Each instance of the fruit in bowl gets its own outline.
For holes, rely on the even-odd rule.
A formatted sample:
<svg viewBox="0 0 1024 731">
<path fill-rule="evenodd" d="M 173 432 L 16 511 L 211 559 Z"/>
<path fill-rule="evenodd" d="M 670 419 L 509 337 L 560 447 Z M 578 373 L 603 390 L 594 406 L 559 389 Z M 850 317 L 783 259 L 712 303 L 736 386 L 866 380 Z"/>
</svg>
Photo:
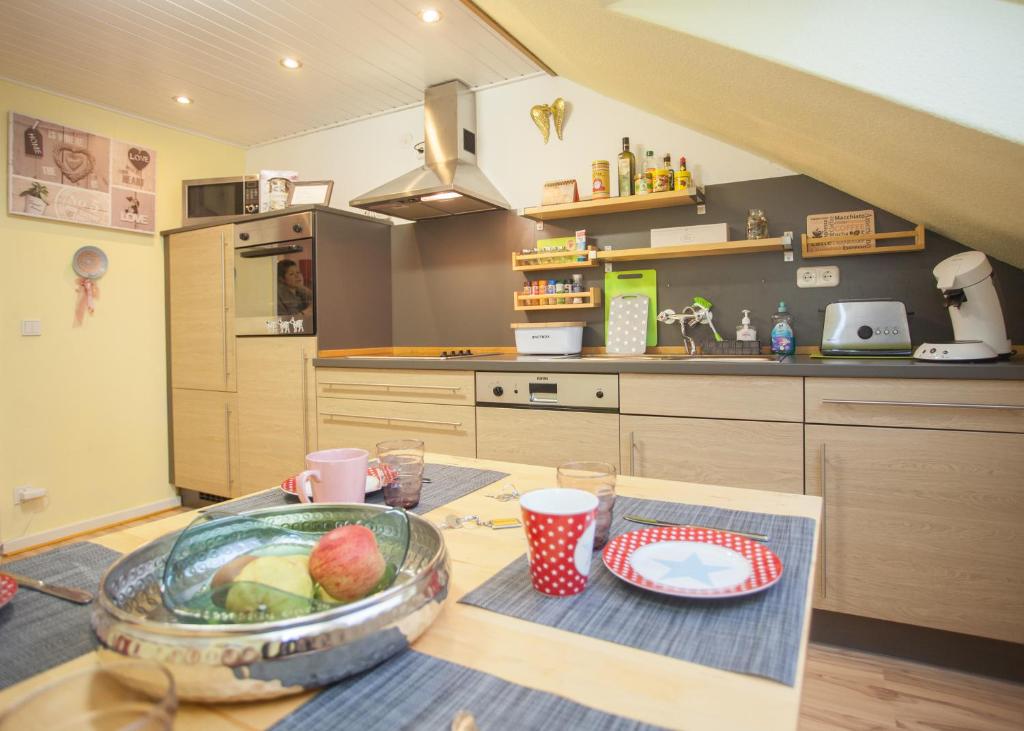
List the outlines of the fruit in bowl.
<svg viewBox="0 0 1024 731">
<path fill-rule="evenodd" d="M 338 527 L 322 536 L 309 556 L 309 573 L 330 598 L 339 602 L 350 602 L 362 598 L 374 590 L 385 576 L 387 567 L 373 531 L 361 525 L 353 524 Z"/>
<path fill-rule="evenodd" d="M 235 577 L 227 591 L 224 605 L 227 610 L 241 614 L 262 611 L 272 614 L 291 615 L 310 609 L 310 601 L 314 595 L 314 586 L 307 569 L 308 557 L 301 555 L 257 557 L 245 564 Z"/>
</svg>

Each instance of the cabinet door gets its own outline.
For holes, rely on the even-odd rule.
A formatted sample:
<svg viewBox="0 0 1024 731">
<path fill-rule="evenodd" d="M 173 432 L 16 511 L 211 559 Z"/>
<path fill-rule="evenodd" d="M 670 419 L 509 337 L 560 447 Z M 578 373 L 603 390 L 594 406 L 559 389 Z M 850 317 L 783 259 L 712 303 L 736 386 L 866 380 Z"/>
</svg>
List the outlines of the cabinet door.
<svg viewBox="0 0 1024 731">
<path fill-rule="evenodd" d="M 622 415 L 620 423 L 623 473 L 638 476 L 793 493 L 803 493 L 803 424 L 731 420 L 672 418 Z"/>
<path fill-rule="evenodd" d="M 315 357 L 315 337 L 247 337 L 237 339 L 240 478 L 239 493 L 244 494 L 268 488 L 303 469 L 305 455 L 314 450 L 315 439 L 310 436 L 308 401 L 312 385 L 309 379 L 311 359 Z"/>
<path fill-rule="evenodd" d="M 200 229 L 172 235 L 167 239 L 168 295 L 168 313 L 170 336 L 171 384 L 175 388 L 232 391 L 236 389 L 232 225 Z"/>
<path fill-rule="evenodd" d="M 619 468 L 618 451 L 619 418 L 618 414 L 527 409 L 477 407 L 477 456 L 482 459 L 490 459 L 554 467 L 564 462 L 581 460 L 609 462 Z"/>
<path fill-rule="evenodd" d="M 419 403 L 392 402 L 335 398 L 319 398 L 317 406 L 317 435 L 319 448 L 354 447 L 366 449 L 374 457 L 377 442 L 396 439 L 418 439 L 423 441 L 427 451 L 450 455 L 476 457 L 476 433 L 474 407 Z"/>
<path fill-rule="evenodd" d="M 822 550 L 816 607 L 1016 642 L 1024 642 L 1024 554 L 1018 549 L 1024 515 L 1024 435 L 1013 434 L 810 425 L 806 426 L 807 492 L 823 496 Z"/>
<path fill-rule="evenodd" d="M 179 487 L 226 497 L 237 496 L 238 450 L 236 395 L 232 393 L 187 389 L 172 389 L 174 484 Z"/>
</svg>

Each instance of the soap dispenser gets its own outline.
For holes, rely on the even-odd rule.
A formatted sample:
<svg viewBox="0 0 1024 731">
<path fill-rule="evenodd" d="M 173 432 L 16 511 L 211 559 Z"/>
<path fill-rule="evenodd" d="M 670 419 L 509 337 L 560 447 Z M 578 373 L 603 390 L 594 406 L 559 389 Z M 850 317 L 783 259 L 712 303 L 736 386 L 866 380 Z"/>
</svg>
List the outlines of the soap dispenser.
<svg viewBox="0 0 1024 731">
<path fill-rule="evenodd" d="M 751 326 L 751 322 L 749 316 L 749 310 L 742 310 L 743 316 L 741 324 L 736 327 L 737 332 L 736 337 L 736 341 L 744 341 L 753 342 L 757 340 L 757 336 L 756 329 Z"/>
</svg>

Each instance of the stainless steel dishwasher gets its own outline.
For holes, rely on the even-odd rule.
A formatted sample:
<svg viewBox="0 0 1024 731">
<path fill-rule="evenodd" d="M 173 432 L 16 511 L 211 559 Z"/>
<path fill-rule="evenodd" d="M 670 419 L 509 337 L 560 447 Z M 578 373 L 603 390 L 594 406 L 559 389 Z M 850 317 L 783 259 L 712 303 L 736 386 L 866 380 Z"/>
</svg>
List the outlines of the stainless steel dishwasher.
<svg viewBox="0 0 1024 731">
<path fill-rule="evenodd" d="M 476 372 L 477 457 L 481 458 L 550 466 L 573 460 L 601 460 L 619 467 L 620 460 L 618 375 L 613 374 L 504 372 Z"/>
</svg>

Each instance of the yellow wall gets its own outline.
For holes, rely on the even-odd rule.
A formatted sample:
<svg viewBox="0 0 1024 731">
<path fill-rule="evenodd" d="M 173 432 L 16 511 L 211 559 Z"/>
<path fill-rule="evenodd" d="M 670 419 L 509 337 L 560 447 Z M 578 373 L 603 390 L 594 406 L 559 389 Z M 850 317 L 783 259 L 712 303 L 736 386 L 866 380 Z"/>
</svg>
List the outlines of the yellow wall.
<svg viewBox="0 0 1024 731">
<path fill-rule="evenodd" d="M 244 171 L 244 150 L 0 80 L 0 111 L 3 115 L 1 195 L 5 211 L 0 220 L 0 437 L 0 540 L 9 541 L 170 498 L 176 494 L 168 480 L 163 244 L 159 235 L 144 235 L 64 223 L 32 220 L 7 213 L 8 111 L 15 111 L 144 145 L 157 151 L 157 231 L 180 225 L 180 184 L 182 179 L 238 174 Z M 79 328 L 72 328 L 76 280 L 70 265 L 73 251 L 86 244 L 98 245 L 109 255 L 109 271 L 101 280 L 96 312 Z M 48 488 L 49 498 L 17 506 L 13 504 L 13 488 L 28 484 Z M 42 319 L 42 337 L 21 337 L 19 324 L 21 319 Z"/>
</svg>

